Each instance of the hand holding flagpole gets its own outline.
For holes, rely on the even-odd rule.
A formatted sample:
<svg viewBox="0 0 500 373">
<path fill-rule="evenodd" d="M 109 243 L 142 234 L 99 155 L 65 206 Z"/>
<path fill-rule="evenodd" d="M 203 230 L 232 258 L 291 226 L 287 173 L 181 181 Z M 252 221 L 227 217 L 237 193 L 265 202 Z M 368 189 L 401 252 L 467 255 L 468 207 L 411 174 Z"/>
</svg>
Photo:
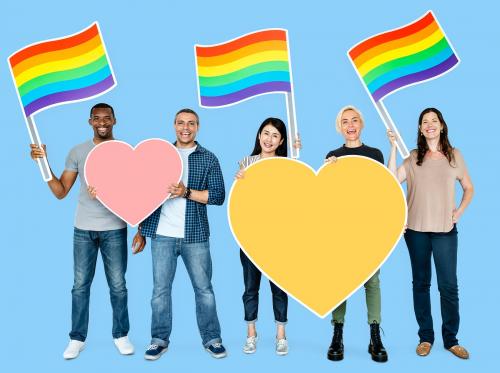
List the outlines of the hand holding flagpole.
<svg viewBox="0 0 500 373">
<path fill-rule="evenodd" d="M 69 36 L 35 43 L 21 49 L 9 56 L 8 63 L 21 107 L 23 111 L 31 142 L 41 147 L 41 142 L 34 119 L 34 115 L 50 107 L 66 103 L 86 100 L 100 95 L 110 90 L 116 86 L 116 80 L 100 33 L 99 24 L 95 22 L 84 30 Z M 46 157 L 36 159 L 44 181 L 51 181 L 52 175 Z"/>
<path fill-rule="evenodd" d="M 300 150 L 294 146 L 296 141 L 298 137 L 298 131 L 296 123 L 295 110 L 293 91 L 286 93 L 286 101 L 289 132 L 288 137 L 289 137 L 288 141 L 290 148 L 291 157 L 294 159 L 298 159 L 300 155 Z"/>
<path fill-rule="evenodd" d="M 395 142 L 399 152 L 403 159 L 407 158 L 409 156 L 409 152 L 407 147 L 397 129 L 397 128 L 382 102 L 383 101 L 374 102 L 374 104 L 385 125 L 387 129 L 391 130 L 395 137 Z"/>
<path fill-rule="evenodd" d="M 286 108 L 287 106 L 288 125 L 290 153 L 293 159 L 298 159 L 300 155 L 300 149 L 295 147 L 295 143 L 298 137 L 298 130 L 297 126 L 295 110 L 294 89 L 292 70 L 292 65 L 290 55 L 290 51 L 288 47 L 288 31 L 286 31 L 287 48 L 289 68 L 290 90 L 289 92 L 286 92 L 287 103 Z"/>
<path fill-rule="evenodd" d="M 31 140 L 31 142 L 35 144 L 41 148 L 42 147 L 42 143 L 39 137 L 38 131 L 33 117 L 29 116 L 30 117 L 26 117 L 26 122 L 28 130 Z M 46 156 L 42 158 L 37 158 L 37 162 L 44 181 L 47 182 L 52 180 L 52 175 Z"/>
</svg>

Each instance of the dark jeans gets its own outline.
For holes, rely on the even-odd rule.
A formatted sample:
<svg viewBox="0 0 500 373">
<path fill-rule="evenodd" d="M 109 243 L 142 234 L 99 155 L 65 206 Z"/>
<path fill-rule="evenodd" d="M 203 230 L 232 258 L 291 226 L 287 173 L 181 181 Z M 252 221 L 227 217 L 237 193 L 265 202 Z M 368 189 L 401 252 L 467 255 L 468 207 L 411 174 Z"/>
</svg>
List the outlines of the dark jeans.
<svg viewBox="0 0 500 373">
<path fill-rule="evenodd" d="M 430 299 L 431 271 L 431 257 L 433 255 L 440 298 L 442 322 L 442 335 L 445 348 L 449 348 L 459 343 L 456 337 L 459 327 L 459 304 L 457 278 L 457 231 L 456 224 L 451 231 L 446 233 L 418 232 L 408 228 L 404 236 L 409 251 L 412 269 L 414 310 L 419 327 L 418 334 L 421 342 L 434 342 L 434 333 Z"/>
<path fill-rule="evenodd" d="M 243 299 L 245 314 L 245 321 L 250 322 L 255 322 L 257 319 L 258 311 L 259 295 L 260 283 L 262 274 L 254 264 L 249 259 L 241 249 L 240 251 L 240 259 L 242 264 L 245 289 L 242 299 Z M 287 314 L 288 298 L 287 294 L 269 280 L 272 293 L 274 315 L 276 323 L 283 324 L 287 323 Z"/>
<path fill-rule="evenodd" d="M 112 332 L 113 338 L 119 338 L 127 335 L 129 331 L 129 322 L 127 302 L 127 291 L 125 277 L 127 266 L 127 228 L 105 231 L 93 231 L 81 230 L 75 227 L 74 232 L 74 283 L 72 291 L 72 329 L 69 335 L 72 340 L 86 341 L 89 317 L 89 307 L 90 289 L 95 272 L 98 250 L 100 249 L 107 281 L 110 291 L 110 296 L 113 313 L 113 323 Z"/>
</svg>

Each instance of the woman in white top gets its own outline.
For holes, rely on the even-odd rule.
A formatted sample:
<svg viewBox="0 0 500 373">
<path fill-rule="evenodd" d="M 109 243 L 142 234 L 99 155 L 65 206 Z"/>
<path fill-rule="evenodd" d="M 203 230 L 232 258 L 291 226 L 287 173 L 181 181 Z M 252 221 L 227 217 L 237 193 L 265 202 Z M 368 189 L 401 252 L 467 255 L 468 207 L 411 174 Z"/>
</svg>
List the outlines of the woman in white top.
<svg viewBox="0 0 500 373">
<path fill-rule="evenodd" d="M 262 123 L 257 132 L 254 149 L 251 154 L 239 162 L 240 169 L 236 175 L 237 179 L 244 179 L 244 170 L 253 163 L 261 159 L 272 157 L 287 157 L 287 137 L 286 126 L 283 121 L 277 118 L 267 118 Z M 241 249 L 240 252 L 240 257 L 243 269 L 243 273 L 245 289 L 242 297 L 245 311 L 245 320 L 247 323 L 247 335 L 246 342 L 243 348 L 243 352 L 250 354 L 256 351 L 257 336 L 256 325 L 258 310 L 260 281 L 262 273 L 259 270 L 245 254 Z M 270 281 L 273 303 L 274 316 L 277 327 L 276 336 L 276 354 L 285 356 L 288 352 L 288 346 L 285 331 L 285 326 L 287 322 L 287 315 L 288 297 L 286 293 Z M 293 146 L 300 149 L 301 145 L 298 137 Z"/>
</svg>

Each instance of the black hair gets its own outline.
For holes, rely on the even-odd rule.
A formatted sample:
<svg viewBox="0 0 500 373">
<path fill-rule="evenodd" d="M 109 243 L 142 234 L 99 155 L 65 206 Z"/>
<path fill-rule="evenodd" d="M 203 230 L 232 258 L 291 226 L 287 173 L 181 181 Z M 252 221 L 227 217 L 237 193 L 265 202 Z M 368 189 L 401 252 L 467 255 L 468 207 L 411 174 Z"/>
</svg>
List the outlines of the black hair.
<svg viewBox="0 0 500 373">
<path fill-rule="evenodd" d="M 287 133 L 286 126 L 281 119 L 271 117 L 264 120 L 258 129 L 255 141 L 255 145 L 251 155 L 257 155 L 261 153 L 262 149 L 260 143 L 259 135 L 260 135 L 264 127 L 269 124 L 276 128 L 279 132 L 281 136 L 283 141 L 276 150 L 276 156 L 286 157 L 288 156 L 287 137 Z"/>
<path fill-rule="evenodd" d="M 90 110 L 90 117 L 92 117 L 93 111 L 94 109 L 101 108 L 106 108 L 111 110 L 113 117 L 115 117 L 114 110 L 112 106 L 106 103 L 96 103 Z"/>
<path fill-rule="evenodd" d="M 174 120 L 174 124 L 175 123 L 177 116 L 181 113 L 187 113 L 192 114 L 196 117 L 196 121 L 198 125 L 199 123 L 199 117 L 197 113 L 193 110 L 188 108 L 184 108 L 180 110 L 175 114 Z"/>
<path fill-rule="evenodd" d="M 440 150 L 446 157 L 450 165 L 454 162 L 453 148 L 450 143 L 448 137 L 448 128 L 446 123 L 442 114 L 438 109 L 434 108 L 425 108 L 421 113 L 419 117 L 418 123 L 417 142 L 417 165 L 421 166 L 425 156 L 426 152 L 429 150 L 427 142 L 425 138 L 421 132 L 421 126 L 424 115 L 428 113 L 432 112 L 436 114 L 440 123 L 443 126 L 442 133 L 440 133 L 439 146 L 438 150 Z"/>
</svg>

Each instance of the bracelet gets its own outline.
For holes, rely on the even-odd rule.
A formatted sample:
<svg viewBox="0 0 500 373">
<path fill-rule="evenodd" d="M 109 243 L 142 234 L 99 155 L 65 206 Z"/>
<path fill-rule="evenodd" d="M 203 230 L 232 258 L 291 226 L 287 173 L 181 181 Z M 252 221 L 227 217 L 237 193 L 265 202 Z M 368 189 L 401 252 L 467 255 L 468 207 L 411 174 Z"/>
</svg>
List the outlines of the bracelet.
<svg viewBox="0 0 500 373">
<path fill-rule="evenodd" d="M 183 198 L 188 199 L 189 199 L 189 198 L 191 194 L 191 190 L 188 186 L 185 190 L 183 197 Z"/>
</svg>

